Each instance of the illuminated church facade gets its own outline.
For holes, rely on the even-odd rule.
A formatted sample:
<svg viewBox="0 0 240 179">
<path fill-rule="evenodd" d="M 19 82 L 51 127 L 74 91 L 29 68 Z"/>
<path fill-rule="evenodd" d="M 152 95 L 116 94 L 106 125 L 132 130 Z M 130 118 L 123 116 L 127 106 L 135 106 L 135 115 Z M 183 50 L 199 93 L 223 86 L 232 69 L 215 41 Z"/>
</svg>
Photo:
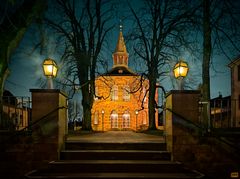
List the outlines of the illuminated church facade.
<svg viewBox="0 0 240 179">
<path fill-rule="evenodd" d="M 148 81 L 139 75 L 133 72 L 128 66 L 128 54 L 121 28 L 120 30 L 118 40 L 115 51 L 112 56 L 113 60 L 113 66 L 111 70 L 106 73 L 101 75 L 96 78 L 95 85 L 95 98 L 92 109 L 92 129 L 95 131 L 102 131 L 123 130 L 140 131 L 147 130 L 149 125 L 148 112 L 148 96 L 147 90 L 149 85 Z M 157 113 L 156 115 L 156 121 L 157 119 Z M 157 100 L 157 93 L 156 98 Z"/>
</svg>

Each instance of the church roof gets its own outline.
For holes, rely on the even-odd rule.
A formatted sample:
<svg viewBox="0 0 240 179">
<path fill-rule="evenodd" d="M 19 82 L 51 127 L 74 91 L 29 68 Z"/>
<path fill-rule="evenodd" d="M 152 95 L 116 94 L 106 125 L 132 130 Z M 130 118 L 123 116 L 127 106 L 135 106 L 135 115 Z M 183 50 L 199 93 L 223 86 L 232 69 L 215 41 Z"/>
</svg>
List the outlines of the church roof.
<svg viewBox="0 0 240 179">
<path fill-rule="evenodd" d="M 137 74 L 133 72 L 128 68 L 124 66 L 117 66 L 113 68 L 104 75 L 117 76 L 137 76 Z"/>
</svg>

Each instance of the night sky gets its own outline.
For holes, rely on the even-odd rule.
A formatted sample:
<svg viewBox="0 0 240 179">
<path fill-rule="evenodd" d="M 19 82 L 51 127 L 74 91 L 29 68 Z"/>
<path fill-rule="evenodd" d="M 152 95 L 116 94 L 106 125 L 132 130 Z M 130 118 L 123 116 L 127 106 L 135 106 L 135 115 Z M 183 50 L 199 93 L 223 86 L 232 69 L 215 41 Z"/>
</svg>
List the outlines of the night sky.
<svg viewBox="0 0 240 179">
<path fill-rule="evenodd" d="M 47 53 L 40 55 L 39 50 L 32 51 L 34 47 L 38 42 L 39 38 L 38 25 L 32 25 L 28 30 L 18 48 L 12 56 L 9 66 L 10 70 L 10 74 L 5 83 L 5 89 L 10 91 L 16 96 L 31 96 L 29 89 L 36 88 L 40 88 L 37 82 L 40 78 L 44 78 L 42 70 L 42 63 L 45 58 L 49 57 L 55 59 L 58 63 L 61 68 L 60 62 L 59 63 L 60 56 L 56 52 L 59 47 L 57 47 L 54 38 L 53 34 L 50 35 L 48 40 L 49 44 L 47 48 Z M 231 95 L 230 76 L 230 70 L 227 65 L 231 62 L 228 59 L 222 55 L 213 55 L 212 59 L 211 78 L 211 98 L 219 96 L 219 92 L 224 96 Z M 185 54 L 183 57 L 189 64 L 190 71 L 187 80 L 191 84 L 192 79 L 195 83 L 191 86 L 196 89 L 198 84 L 201 83 L 201 65 L 200 61 L 192 59 L 191 55 Z M 112 31 L 109 38 L 113 39 L 109 44 L 109 48 L 106 52 L 105 57 L 108 61 L 108 67 L 111 68 L 112 66 L 112 58 L 111 53 L 113 53 L 115 48 L 119 31 L 118 25 L 119 23 L 119 17 L 115 16 L 117 17 L 113 17 L 113 21 L 116 25 L 113 32 Z M 169 76 L 164 79 L 161 83 L 167 91 L 178 88 L 175 86 L 169 81 L 172 79 L 172 73 L 169 73 Z M 133 59 L 130 49 L 127 43 L 127 49 L 129 52 L 129 65 L 134 71 L 135 62 Z M 126 21 L 123 25 L 123 35 L 126 35 L 129 28 L 131 28 L 131 24 Z M 61 69 L 60 69 L 59 73 L 58 78 L 61 78 Z M 236 54 L 232 54 L 232 58 L 236 58 Z"/>
</svg>

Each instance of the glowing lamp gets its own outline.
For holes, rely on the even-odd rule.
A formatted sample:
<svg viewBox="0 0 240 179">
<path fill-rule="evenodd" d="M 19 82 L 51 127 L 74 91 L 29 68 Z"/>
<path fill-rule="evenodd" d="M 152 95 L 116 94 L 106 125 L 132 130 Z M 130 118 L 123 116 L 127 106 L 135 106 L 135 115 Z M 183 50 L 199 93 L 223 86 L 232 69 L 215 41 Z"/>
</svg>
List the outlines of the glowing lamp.
<svg viewBox="0 0 240 179">
<path fill-rule="evenodd" d="M 43 69 L 44 75 L 50 78 L 55 78 L 57 75 L 58 68 L 56 62 L 53 60 L 49 58 L 48 58 L 46 59 L 45 59 L 42 66 L 43 66 Z"/>
<path fill-rule="evenodd" d="M 47 78 L 48 79 L 47 88 L 49 89 L 53 89 L 53 83 L 52 79 L 56 77 L 57 75 L 58 68 L 56 62 L 53 60 L 49 58 L 48 58 L 46 59 L 45 59 L 42 65 L 44 74 Z"/>
<path fill-rule="evenodd" d="M 175 78 L 179 78 L 179 77 L 183 78 L 187 76 L 188 70 L 189 70 L 188 65 L 187 63 L 181 60 L 174 66 L 174 69 L 173 70 Z"/>
</svg>

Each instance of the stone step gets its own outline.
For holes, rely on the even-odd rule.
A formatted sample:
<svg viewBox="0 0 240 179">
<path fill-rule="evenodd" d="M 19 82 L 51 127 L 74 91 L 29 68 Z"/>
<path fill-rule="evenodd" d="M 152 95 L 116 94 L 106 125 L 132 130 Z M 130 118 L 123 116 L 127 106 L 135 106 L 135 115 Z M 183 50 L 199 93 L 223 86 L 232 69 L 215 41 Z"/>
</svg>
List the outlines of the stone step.
<svg viewBox="0 0 240 179">
<path fill-rule="evenodd" d="M 140 150 L 62 150 L 60 154 L 60 159 L 63 160 L 162 160 L 166 161 L 167 160 L 171 160 L 171 153 L 166 151 L 160 151 Z"/>
<path fill-rule="evenodd" d="M 47 168 L 32 172 L 26 175 L 26 178 L 79 178 L 134 178 L 132 179 L 139 178 L 200 178 L 204 176 L 196 171 L 192 171 L 183 167 L 183 165 L 177 162 L 165 161 L 138 160 L 76 160 L 72 161 L 66 160 L 62 160 L 58 161 L 54 161 L 50 163 Z"/>
<path fill-rule="evenodd" d="M 65 144 L 65 149 L 68 150 L 151 150 L 166 151 L 166 143 L 164 142 L 156 142 L 148 143 L 150 142 L 132 143 L 126 143 L 108 142 L 92 142 L 70 141 L 66 141 Z"/>
<path fill-rule="evenodd" d="M 40 173 L 74 173 L 76 172 L 87 173 L 91 172 L 96 173 L 102 172 L 105 173 L 109 172 L 114 173 L 114 172 L 121 173 L 121 172 L 126 173 L 139 173 L 137 172 L 144 173 L 167 173 L 165 172 L 174 173 L 184 173 L 184 172 L 188 173 L 190 171 L 189 170 L 183 167 L 183 165 L 177 162 L 167 161 L 161 161 L 141 160 L 62 160 L 58 161 L 54 161 L 50 163 L 49 163 L 48 167 L 42 170 L 39 170 Z"/>
<path fill-rule="evenodd" d="M 99 173 L 52 173 L 50 174 L 46 173 L 45 175 L 37 176 L 39 175 L 34 175 L 34 173 L 29 173 L 29 175 L 25 177 L 29 179 L 40 179 L 38 178 L 47 179 L 54 179 L 58 178 L 69 179 L 137 179 L 141 178 L 152 179 L 188 179 L 203 178 L 205 177 L 201 174 L 196 172 L 188 173 L 101 173 L 103 172 Z"/>
</svg>

